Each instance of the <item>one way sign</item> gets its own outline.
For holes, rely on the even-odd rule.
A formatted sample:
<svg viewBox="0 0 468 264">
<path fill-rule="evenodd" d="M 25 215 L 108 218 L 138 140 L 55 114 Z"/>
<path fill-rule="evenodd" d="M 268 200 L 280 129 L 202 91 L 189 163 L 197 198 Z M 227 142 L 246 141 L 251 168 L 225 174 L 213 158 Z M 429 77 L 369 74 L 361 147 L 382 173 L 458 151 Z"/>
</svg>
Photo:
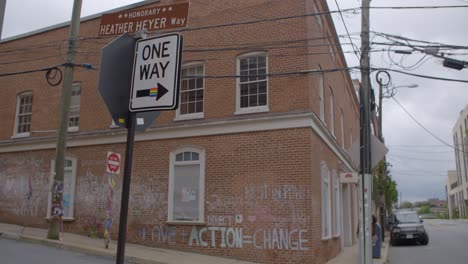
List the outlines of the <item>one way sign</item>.
<svg viewBox="0 0 468 264">
<path fill-rule="evenodd" d="M 139 40 L 136 44 L 133 77 L 131 91 L 131 98 L 129 107 L 130 111 L 135 112 L 161 110 L 172 110 L 177 108 L 178 104 L 178 98 L 180 74 L 182 49 L 182 37 L 176 33 L 168 35 Z"/>
</svg>

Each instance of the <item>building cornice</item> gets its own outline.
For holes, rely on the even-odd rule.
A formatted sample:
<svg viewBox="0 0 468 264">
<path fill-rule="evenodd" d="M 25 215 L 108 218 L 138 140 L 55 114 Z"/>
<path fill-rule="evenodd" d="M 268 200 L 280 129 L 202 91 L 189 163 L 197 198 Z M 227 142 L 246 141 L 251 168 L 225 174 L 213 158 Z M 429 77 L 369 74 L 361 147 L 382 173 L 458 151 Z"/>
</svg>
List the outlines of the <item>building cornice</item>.
<svg viewBox="0 0 468 264">
<path fill-rule="evenodd" d="M 136 133 L 135 138 L 135 142 L 139 142 L 159 140 L 230 134 L 287 129 L 300 128 L 311 128 L 335 154 L 346 167 L 350 171 L 355 171 L 356 169 L 347 153 L 337 142 L 319 118 L 312 112 L 305 113 L 291 113 L 279 115 L 226 120 L 208 121 L 204 121 L 197 123 L 183 123 L 151 128 L 142 133 Z M 81 134 L 68 134 L 67 147 L 77 147 L 112 144 L 125 144 L 127 137 L 127 133 L 125 129 L 110 129 L 110 130 Z M 51 137 L 37 138 L 31 138 L 27 140 L 12 140 L 0 142 L 0 153 L 55 149 L 56 147 L 56 136 Z"/>
</svg>

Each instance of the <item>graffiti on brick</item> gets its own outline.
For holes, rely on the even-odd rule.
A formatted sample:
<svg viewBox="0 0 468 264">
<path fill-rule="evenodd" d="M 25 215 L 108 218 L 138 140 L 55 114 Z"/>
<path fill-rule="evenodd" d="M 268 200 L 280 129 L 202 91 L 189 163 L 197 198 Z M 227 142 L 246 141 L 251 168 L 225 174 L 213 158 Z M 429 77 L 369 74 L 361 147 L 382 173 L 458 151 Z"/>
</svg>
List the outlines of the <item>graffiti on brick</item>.
<svg viewBox="0 0 468 264">
<path fill-rule="evenodd" d="M 241 227 L 204 227 L 198 228 L 193 225 L 188 244 L 190 246 L 233 248 L 243 248 L 248 246 L 253 247 L 258 250 L 272 250 L 276 249 L 291 250 L 308 250 L 305 244 L 309 241 L 303 237 L 308 232 L 304 229 L 272 228 L 258 228 L 250 233 L 245 232 Z M 208 233 L 207 239 L 205 239 L 205 233 Z"/>
<path fill-rule="evenodd" d="M 176 227 L 174 226 L 164 226 L 158 225 L 160 226 L 155 226 L 149 230 L 145 227 L 142 228 L 140 232 L 141 238 L 142 236 L 143 241 L 150 240 L 153 242 L 162 243 L 172 243 L 170 244 L 176 243 L 175 238 L 176 240 Z"/>
<path fill-rule="evenodd" d="M 0 209 L 4 212 L 14 215 L 21 216 L 39 216 L 40 210 L 46 207 L 46 204 L 40 203 L 45 200 L 50 187 L 48 181 L 49 171 L 44 171 L 43 164 L 43 159 L 28 155 L 16 155 L 18 156 L 7 158 L 2 158 L 0 166 Z"/>
<path fill-rule="evenodd" d="M 191 230 L 188 234 L 184 229 L 178 229 L 174 226 L 166 226 L 158 225 L 151 228 L 144 227 L 138 232 L 143 241 L 151 241 L 157 243 L 175 244 L 177 239 L 191 247 L 231 248 L 243 248 L 250 247 L 259 250 L 274 250 L 278 249 L 296 251 L 303 251 L 308 250 L 307 244 L 309 240 L 305 238 L 307 230 L 298 228 L 264 228 L 246 229 L 239 227 L 222 227 L 216 226 L 202 227 L 192 226 Z"/>
</svg>

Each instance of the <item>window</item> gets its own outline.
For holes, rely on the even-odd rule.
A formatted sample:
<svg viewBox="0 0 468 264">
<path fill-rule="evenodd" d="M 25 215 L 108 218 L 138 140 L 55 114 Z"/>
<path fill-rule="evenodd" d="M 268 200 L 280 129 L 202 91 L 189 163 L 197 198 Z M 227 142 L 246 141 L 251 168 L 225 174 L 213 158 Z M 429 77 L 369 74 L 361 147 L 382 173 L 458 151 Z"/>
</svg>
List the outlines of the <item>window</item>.
<svg viewBox="0 0 468 264">
<path fill-rule="evenodd" d="M 315 17 L 318 25 L 319 25 L 320 28 L 322 28 L 322 24 L 323 24 L 322 20 L 321 15 L 316 15 Z M 315 13 L 319 13 L 319 8 L 318 10 L 317 3 L 315 2 L 313 2 L 313 10 L 314 8 L 313 12 Z"/>
<path fill-rule="evenodd" d="M 203 222 L 204 216 L 204 151 L 192 148 L 187 148 L 180 151 L 171 153 L 170 159 L 169 180 L 169 205 L 168 222 Z"/>
<path fill-rule="evenodd" d="M 330 173 L 326 164 L 323 160 L 321 163 L 321 177 L 322 189 L 321 187 L 322 194 L 321 198 L 322 204 L 322 239 L 327 239 L 331 237 L 331 207 L 330 184 Z"/>
<path fill-rule="evenodd" d="M 330 102 L 330 113 L 329 111 L 330 117 L 330 130 L 333 136 L 334 135 L 335 136 L 334 118 L 334 97 L 333 92 L 331 86 L 330 89 L 330 93 L 329 98 Z"/>
<path fill-rule="evenodd" d="M 63 191 L 62 202 L 62 207 L 63 219 L 67 220 L 72 220 L 74 216 L 73 212 L 74 210 L 74 205 L 75 183 L 77 167 L 77 159 L 73 158 L 66 158 L 65 162 L 64 171 L 64 179 L 62 191 Z M 51 171 L 49 181 L 49 186 L 51 187 L 51 191 L 54 185 L 55 167 L 55 160 L 51 160 Z M 47 218 L 51 218 L 52 197 L 52 193 L 50 190 L 48 196 Z"/>
<path fill-rule="evenodd" d="M 176 119 L 182 119 L 203 118 L 204 104 L 204 78 L 200 77 L 193 77 L 196 76 L 204 76 L 204 66 L 199 64 L 195 64 L 191 64 L 183 67 L 182 72 L 181 82 L 180 101 L 180 106 L 177 111 Z"/>
<path fill-rule="evenodd" d="M 21 137 L 30 136 L 31 125 L 32 109 L 33 97 L 32 93 L 25 93 L 18 95 L 17 100 L 16 118 L 15 123 L 14 137 Z"/>
<path fill-rule="evenodd" d="M 343 111 L 344 110 L 340 109 L 340 118 L 341 134 L 341 144 L 344 150 L 345 146 L 345 137 L 344 132 L 345 134 L 344 125 L 344 116 Z"/>
<path fill-rule="evenodd" d="M 68 120 L 69 118 L 68 127 L 68 131 L 78 131 L 79 123 L 80 102 L 81 88 L 79 84 L 73 84 L 71 93 L 71 97 L 69 115 Z"/>
<path fill-rule="evenodd" d="M 325 110 L 324 93 L 324 77 L 323 73 L 321 74 L 320 75 L 319 86 L 319 90 L 320 108 L 320 119 L 325 123 L 326 123 L 325 118 Z M 320 68 L 321 70 L 321 67 Z"/>
<path fill-rule="evenodd" d="M 332 173 L 333 195 L 334 211 L 333 226 L 334 234 L 332 234 L 336 237 L 340 236 L 340 231 L 341 233 L 340 227 L 341 213 L 340 215 L 341 207 L 340 196 L 339 179 L 336 171 L 334 169 Z"/>
<path fill-rule="evenodd" d="M 236 114 L 268 111 L 268 79 L 267 77 L 268 71 L 267 67 L 268 63 L 266 53 L 263 52 L 259 53 L 252 53 L 239 57 L 237 61 L 237 72 L 241 77 L 237 79 L 238 84 L 237 91 L 237 99 Z"/>
</svg>

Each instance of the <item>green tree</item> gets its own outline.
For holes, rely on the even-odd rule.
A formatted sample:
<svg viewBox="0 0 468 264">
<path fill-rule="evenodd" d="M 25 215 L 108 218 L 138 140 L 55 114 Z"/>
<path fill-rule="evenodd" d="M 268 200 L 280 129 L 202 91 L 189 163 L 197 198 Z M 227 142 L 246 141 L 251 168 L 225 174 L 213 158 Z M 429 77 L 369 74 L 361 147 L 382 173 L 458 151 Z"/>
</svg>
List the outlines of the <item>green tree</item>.
<svg viewBox="0 0 468 264">
<path fill-rule="evenodd" d="M 413 204 L 412 203 L 408 201 L 404 201 L 402 204 L 402 208 L 408 209 L 413 208 Z"/>
<path fill-rule="evenodd" d="M 426 205 L 422 206 L 421 206 L 419 210 L 416 212 L 419 214 L 431 214 L 432 212 L 431 207 Z"/>
<path fill-rule="evenodd" d="M 385 202 L 385 206 L 387 210 L 391 210 L 392 205 L 398 201 L 398 196 L 397 185 L 395 181 L 391 178 L 390 171 L 387 169 L 392 165 L 384 160 L 383 160 L 374 168 L 373 173 L 374 177 L 373 178 L 373 189 L 372 198 L 377 205 L 381 205 L 384 200 Z"/>
</svg>

